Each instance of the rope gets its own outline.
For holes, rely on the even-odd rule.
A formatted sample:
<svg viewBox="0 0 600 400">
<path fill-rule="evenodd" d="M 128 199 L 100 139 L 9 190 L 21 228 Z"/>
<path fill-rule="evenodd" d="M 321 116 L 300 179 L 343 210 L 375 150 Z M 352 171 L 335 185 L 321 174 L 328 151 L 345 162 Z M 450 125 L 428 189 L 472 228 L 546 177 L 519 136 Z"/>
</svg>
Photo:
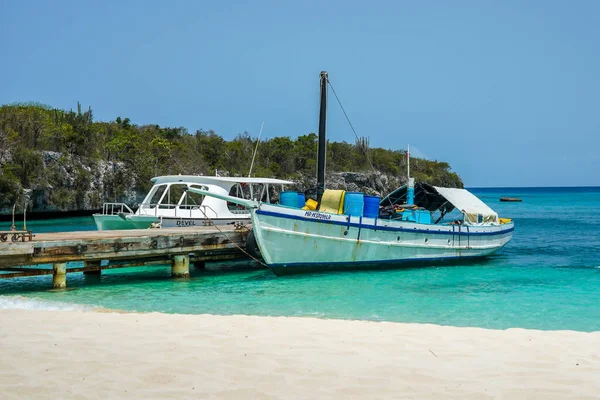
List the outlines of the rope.
<svg viewBox="0 0 600 400">
<path fill-rule="evenodd" d="M 332 90 L 333 93 L 339 105 L 342 110 L 344 115 L 352 130 L 358 142 L 360 140 L 355 129 L 348 116 L 335 90 L 329 79 L 327 79 L 327 81 Z M 377 171 L 374 167 L 371 161 L 368 153 L 366 153 L 367 160 L 374 172 L 378 172 Z"/>
<path fill-rule="evenodd" d="M 231 240 L 229 236 L 218 227 L 206 214 L 200 207 L 199 209 L 205 217 L 219 232 L 221 234 L 228 240 L 232 243 L 243 253 L 264 267 L 268 267 L 264 262 L 256 258 L 251 255 L 237 244 L 235 241 Z"/>
</svg>

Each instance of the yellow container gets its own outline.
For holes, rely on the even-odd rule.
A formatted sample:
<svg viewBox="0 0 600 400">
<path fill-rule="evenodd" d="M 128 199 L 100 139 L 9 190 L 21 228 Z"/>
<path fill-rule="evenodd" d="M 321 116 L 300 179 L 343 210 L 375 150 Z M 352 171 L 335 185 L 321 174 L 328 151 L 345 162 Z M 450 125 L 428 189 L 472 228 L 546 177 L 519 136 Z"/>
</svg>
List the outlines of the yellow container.
<svg viewBox="0 0 600 400">
<path fill-rule="evenodd" d="M 345 192 L 344 190 L 330 190 L 325 190 L 319 207 L 319 211 L 324 212 L 335 214 L 343 214 L 343 208 Z"/>
<path fill-rule="evenodd" d="M 304 210 L 309 210 L 313 211 L 317 209 L 318 203 L 318 202 L 312 199 L 308 199 L 305 203 L 305 206 L 301 208 Z"/>
</svg>

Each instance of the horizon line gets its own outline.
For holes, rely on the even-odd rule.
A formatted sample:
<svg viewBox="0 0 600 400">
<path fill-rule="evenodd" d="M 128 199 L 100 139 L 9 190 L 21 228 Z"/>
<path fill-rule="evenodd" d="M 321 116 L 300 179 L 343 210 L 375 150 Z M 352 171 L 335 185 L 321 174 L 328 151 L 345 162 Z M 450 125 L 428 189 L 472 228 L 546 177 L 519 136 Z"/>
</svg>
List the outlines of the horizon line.
<svg viewBox="0 0 600 400">
<path fill-rule="evenodd" d="M 465 185 L 464 187 L 468 189 L 499 189 L 522 188 L 600 188 L 600 186 L 595 185 L 589 186 L 574 185 L 566 186 L 469 186 Z"/>
</svg>

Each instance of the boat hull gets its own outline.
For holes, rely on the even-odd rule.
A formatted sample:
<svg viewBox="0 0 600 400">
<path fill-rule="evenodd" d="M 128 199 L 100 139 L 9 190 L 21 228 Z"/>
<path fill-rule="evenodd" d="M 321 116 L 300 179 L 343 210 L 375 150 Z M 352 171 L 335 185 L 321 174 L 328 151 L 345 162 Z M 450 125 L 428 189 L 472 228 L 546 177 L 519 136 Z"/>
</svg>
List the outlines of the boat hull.
<svg viewBox="0 0 600 400">
<path fill-rule="evenodd" d="M 511 240 L 514 229 L 513 223 L 493 226 L 435 225 L 314 212 L 272 205 L 261 205 L 261 207 L 252 211 L 253 227 L 260 250 L 266 264 L 278 275 L 293 273 L 337 269 L 402 267 L 413 264 L 437 264 L 488 256 L 497 251 Z"/>
<path fill-rule="evenodd" d="M 98 230 L 117 230 L 140 229 L 146 229 L 150 227 L 152 223 L 158 222 L 158 218 L 151 216 L 132 216 L 137 218 L 126 217 L 122 217 L 118 215 L 112 215 L 94 214 L 93 216 Z"/>
<path fill-rule="evenodd" d="M 211 218 L 210 220 L 197 218 L 164 217 L 160 218 L 148 215 L 123 215 L 123 217 L 116 215 L 112 215 L 94 214 L 93 216 L 98 230 L 115 230 L 138 229 L 145 229 L 150 228 L 153 223 L 160 223 L 163 228 L 191 227 L 213 225 L 223 225 L 239 223 L 250 223 L 250 217 L 242 218 Z"/>
</svg>

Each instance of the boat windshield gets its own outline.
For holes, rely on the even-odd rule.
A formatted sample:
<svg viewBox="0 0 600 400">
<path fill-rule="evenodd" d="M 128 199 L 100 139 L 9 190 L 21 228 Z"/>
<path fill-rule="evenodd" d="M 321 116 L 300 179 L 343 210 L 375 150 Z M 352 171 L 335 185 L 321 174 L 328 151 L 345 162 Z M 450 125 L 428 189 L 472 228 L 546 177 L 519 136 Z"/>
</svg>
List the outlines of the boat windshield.
<svg viewBox="0 0 600 400">
<path fill-rule="evenodd" d="M 173 184 L 165 184 L 157 185 L 152 189 L 148 200 L 143 205 L 144 208 L 153 209 L 157 207 L 160 209 L 173 209 L 177 207 L 184 209 L 189 209 L 201 205 L 204 199 L 204 196 L 195 193 L 187 192 L 188 183 L 175 183 Z M 207 187 L 197 184 L 190 185 L 190 187 L 207 190 Z"/>
<path fill-rule="evenodd" d="M 169 185 L 167 191 L 166 196 L 164 196 L 159 207 L 162 208 L 169 208 L 167 209 L 175 208 L 182 198 L 186 191 L 187 184 L 182 184 L 178 183 Z"/>
<path fill-rule="evenodd" d="M 145 202 L 144 207 L 151 208 L 151 209 L 156 207 L 165 193 L 167 186 L 166 184 L 162 184 L 164 185 L 159 185 L 154 187 L 152 190 L 153 192 L 147 202 Z"/>
</svg>

